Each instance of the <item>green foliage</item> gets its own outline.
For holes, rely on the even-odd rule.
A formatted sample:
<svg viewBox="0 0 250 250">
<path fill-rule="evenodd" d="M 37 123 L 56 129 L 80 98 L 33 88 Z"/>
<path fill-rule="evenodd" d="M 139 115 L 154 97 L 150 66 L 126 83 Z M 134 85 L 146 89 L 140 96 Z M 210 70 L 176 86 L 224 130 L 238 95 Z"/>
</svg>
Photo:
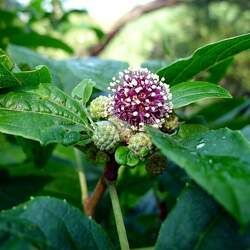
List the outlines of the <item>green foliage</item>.
<svg viewBox="0 0 250 250">
<path fill-rule="evenodd" d="M 63 60 L 50 59 L 26 48 L 10 45 L 8 51 L 15 64 L 10 59 L 4 52 L 0 50 L 0 133 L 0 157 L 0 209 L 5 211 L 0 212 L 0 248 L 39 249 L 114 249 L 106 235 L 94 221 L 81 214 L 73 205 L 82 209 L 81 195 L 89 195 L 83 193 L 79 185 L 77 171 L 82 170 L 79 174 L 82 186 L 85 172 L 90 194 L 93 190 L 98 179 L 103 173 L 105 164 L 105 174 L 113 174 L 109 167 L 114 168 L 115 176 L 118 165 L 122 165 L 117 182 L 118 189 L 132 248 L 157 244 L 155 249 L 221 249 L 225 248 L 245 250 L 250 247 L 250 243 L 248 239 L 250 218 L 249 206 L 250 202 L 250 149 L 248 124 L 250 120 L 249 102 L 247 98 L 232 98 L 228 91 L 215 84 L 221 80 L 232 61 L 233 56 L 249 47 L 249 33 L 208 45 L 198 50 L 190 57 L 171 64 L 163 61 L 146 62 L 144 65 L 159 73 L 170 83 L 174 109 L 185 108 L 174 113 L 181 123 L 196 123 L 196 125 L 183 125 L 168 134 L 161 132 L 165 129 L 148 127 L 146 131 L 129 131 L 134 135 L 143 134 L 144 136 L 130 144 L 131 137 L 120 140 L 120 134 L 129 128 L 104 116 L 99 116 L 94 124 L 88 113 L 91 108 L 87 106 L 93 95 L 99 95 L 98 91 L 105 91 L 112 77 L 129 66 L 124 62 L 91 58 L 79 58 Z M 114 223 L 110 203 L 105 196 L 96 211 L 96 218 L 103 226 L 117 247 L 117 236 L 114 232 Z M 210 81 L 188 81 L 204 70 L 208 70 Z M 75 146 L 83 152 L 76 169 L 72 146 L 65 148 L 61 145 Z M 241 132 L 223 128 L 225 125 L 242 130 L 246 139 Z M 229 98 L 214 102 L 211 98 Z M 146 172 L 163 175 L 158 177 L 151 176 Z M 56 197 L 54 198 L 36 197 L 42 195 Z M 164 220 L 158 237 L 161 220 Z M 10 21 L 16 17 L 8 16 Z M 151 136 L 154 147 L 147 133 Z M 213 131 L 209 128 L 220 128 Z"/>
<path fill-rule="evenodd" d="M 162 225 L 156 245 L 156 250 L 165 249 L 163 250 L 178 249 L 188 250 L 195 249 L 199 250 L 212 249 L 228 249 L 232 250 L 237 249 L 241 250 L 249 248 L 248 236 L 249 238 L 249 230 L 245 230 L 241 232 L 240 228 L 226 213 L 221 210 L 216 202 L 207 194 L 196 186 L 192 185 L 185 189 L 179 198 L 176 205 Z"/>
<path fill-rule="evenodd" d="M 95 82 L 89 79 L 86 79 L 82 81 L 72 90 L 72 94 L 73 98 L 77 99 L 82 100 L 82 101 L 85 106 L 90 99 L 92 94 L 93 89 L 95 86 Z"/>
<path fill-rule="evenodd" d="M 96 83 L 96 88 L 103 91 L 106 91 L 110 81 L 114 75 L 128 67 L 128 63 L 112 60 L 104 60 L 96 58 L 81 58 L 65 60 L 56 60 L 50 59 L 39 54 L 29 50 L 25 48 L 15 46 L 11 46 L 7 49 L 10 56 L 17 64 L 26 64 L 32 67 L 42 64 L 48 66 L 51 72 L 53 78 L 53 82 L 57 84 L 60 88 L 64 90 L 68 93 L 71 93 L 72 89 L 82 80 L 91 79 Z"/>
<path fill-rule="evenodd" d="M 129 151 L 128 147 L 124 146 L 120 146 L 116 149 L 115 154 L 115 158 L 116 162 L 120 165 L 126 165 L 127 163 L 127 156 L 129 152 Z"/>
<path fill-rule="evenodd" d="M 6 88 L 23 87 L 33 87 L 38 85 L 41 83 L 50 83 L 51 81 L 51 77 L 47 67 L 45 66 L 37 66 L 34 70 L 26 71 L 13 71 L 13 65 L 8 56 L 4 54 L 0 56 L 0 89 Z"/>
<path fill-rule="evenodd" d="M 250 215 L 248 207 L 250 194 L 249 195 L 250 171 L 249 167 L 250 159 L 250 145 L 240 132 L 223 129 L 208 131 L 206 127 L 195 126 L 191 125 L 186 125 L 181 128 L 177 136 L 170 137 L 156 130 L 148 129 L 152 137 L 154 144 L 161 149 L 164 154 L 181 167 L 185 169 L 190 176 L 230 212 L 240 223 L 245 224 L 250 223 Z"/>
<path fill-rule="evenodd" d="M 41 84 L 37 89 L 25 91 L 21 90 L 0 95 L 0 131 L 5 133 L 12 134 L 39 141 L 41 144 L 45 145 L 49 143 L 61 143 L 67 145 L 76 143 L 81 140 L 86 139 L 81 133 L 86 131 L 86 118 L 78 103 L 60 90 L 47 84 Z"/>
<path fill-rule="evenodd" d="M 58 39 L 52 37 L 48 35 L 43 35 L 38 33 L 30 28 L 25 27 L 24 23 L 18 18 L 17 13 L 4 10 L 0 10 L 0 30 L 1 34 L 0 45 L 1 48 L 5 48 L 9 43 L 20 45 L 32 48 L 36 48 L 41 46 L 45 47 L 56 48 L 61 49 L 69 53 L 73 53 L 73 49 L 70 46 Z"/>
<path fill-rule="evenodd" d="M 158 73 L 161 77 L 165 77 L 170 85 L 174 85 L 188 80 L 194 77 L 202 71 L 206 70 L 215 65 L 245 50 L 250 48 L 250 34 L 245 34 L 243 35 L 227 39 L 214 43 L 205 46 L 195 51 L 193 55 L 187 58 L 181 59 L 158 71 Z"/>
<path fill-rule="evenodd" d="M 231 96 L 229 92 L 221 87 L 211 83 L 199 81 L 195 81 L 191 82 L 184 82 L 171 87 L 171 92 L 173 96 L 173 105 L 174 109 L 177 109 L 198 101 L 213 98 L 230 98 Z"/>
<path fill-rule="evenodd" d="M 53 249 L 112 249 L 111 243 L 110 243 L 105 234 L 94 221 L 82 215 L 80 211 L 72 207 L 66 202 L 53 198 L 40 197 L 30 201 L 19 206 L 15 209 L 5 211 L 0 214 L 10 217 L 10 221 L 19 220 L 24 223 L 24 229 L 31 227 L 30 224 L 36 229 L 42 232 L 48 245 Z M 21 233 L 20 228 L 16 228 L 17 233 Z M 17 243 L 21 243 L 17 239 Z M 10 242 L 4 244 L 10 244 Z"/>
<path fill-rule="evenodd" d="M 22 219 L 5 216 L 0 216 L 1 220 L 0 225 L 1 249 L 45 249 L 47 250 L 52 249 L 41 230 L 34 224 Z"/>
</svg>

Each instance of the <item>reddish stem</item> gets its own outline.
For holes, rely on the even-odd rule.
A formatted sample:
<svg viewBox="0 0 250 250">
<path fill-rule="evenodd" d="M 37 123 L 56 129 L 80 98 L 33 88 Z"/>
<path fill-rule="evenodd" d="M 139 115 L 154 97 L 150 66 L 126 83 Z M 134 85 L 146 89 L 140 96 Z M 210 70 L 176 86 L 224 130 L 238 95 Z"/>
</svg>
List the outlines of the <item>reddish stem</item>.
<svg viewBox="0 0 250 250">
<path fill-rule="evenodd" d="M 85 213 L 87 216 L 94 217 L 96 208 L 107 188 L 106 181 L 114 181 L 117 179 L 119 166 L 115 161 L 113 158 L 108 162 L 107 163 L 104 172 L 104 173 L 99 179 L 93 192 L 91 196 L 84 200 L 84 209 Z"/>
</svg>

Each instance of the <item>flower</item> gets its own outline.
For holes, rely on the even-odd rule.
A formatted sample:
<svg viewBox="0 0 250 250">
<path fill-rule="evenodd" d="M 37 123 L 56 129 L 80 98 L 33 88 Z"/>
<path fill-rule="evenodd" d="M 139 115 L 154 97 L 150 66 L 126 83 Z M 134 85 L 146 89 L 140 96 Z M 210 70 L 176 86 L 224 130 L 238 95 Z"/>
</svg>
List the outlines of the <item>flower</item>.
<svg viewBox="0 0 250 250">
<path fill-rule="evenodd" d="M 158 75 L 151 73 L 147 68 L 132 69 L 130 68 L 120 73 L 118 78 L 113 77 L 112 81 L 108 90 L 112 91 L 113 93 L 110 111 L 112 115 L 129 124 L 133 130 L 143 131 L 144 125 L 151 125 L 155 127 L 161 127 L 164 121 L 172 111 L 172 101 L 171 103 L 172 96 L 169 89 L 169 85 L 164 83 L 164 78 L 159 79 Z"/>
</svg>

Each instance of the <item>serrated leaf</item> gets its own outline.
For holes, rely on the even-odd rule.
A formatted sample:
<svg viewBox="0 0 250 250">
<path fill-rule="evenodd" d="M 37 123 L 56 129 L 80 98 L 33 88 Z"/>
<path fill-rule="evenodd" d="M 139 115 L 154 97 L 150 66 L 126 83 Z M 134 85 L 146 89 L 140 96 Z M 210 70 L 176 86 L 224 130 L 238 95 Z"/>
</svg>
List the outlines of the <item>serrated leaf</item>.
<svg viewBox="0 0 250 250">
<path fill-rule="evenodd" d="M 25 71 L 15 72 L 14 75 L 18 80 L 19 81 L 21 86 L 24 87 L 32 87 L 37 86 L 41 83 L 51 83 L 52 80 L 51 77 L 49 70 L 47 67 L 48 66 L 40 65 L 38 66 L 36 66 L 35 69 L 29 71 Z"/>
<path fill-rule="evenodd" d="M 0 131 L 4 133 L 16 135 L 29 139 L 39 141 L 41 144 L 46 145 L 50 143 L 61 143 L 67 145 L 76 143 L 82 139 L 85 139 L 82 134 L 85 130 L 86 132 L 87 120 L 84 113 L 81 109 L 80 104 L 76 101 L 57 88 L 46 84 L 42 84 L 36 89 L 25 91 L 18 91 L 0 95 Z"/>
<path fill-rule="evenodd" d="M 23 87 L 33 87 L 38 85 L 41 83 L 50 83 L 51 81 L 51 77 L 49 71 L 47 67 L 42 65 L 36 67 L 34 70 L 28 71 L 13 72 L 12 69 L 11 62 L 7 56 L 5 55 L 1 55 L 0 58 L 0 89 L 4 88 Z"/>
<path fill-rule="evenodd" d="M 177 109 L 188 105 L 195 102 L 207 99 L 214 98 L 231 98 L 231 96 L 229 92 L 223 88 L 215 84 L 207 82 L 199 81 L 191 81 L 189 82 L 184 82 L 171 87 L 171 92 L 173 96 L 173 105 L 174 109 Z"/>
<path fill-rule="evenodd" d="M 82 100 L 83 104 L 86 104 L 89 100 L 92 94 L 93 89 L 95 86 L 96 85 L 95 82 L 90 79 L 84 79 L 86 80 L 82 80 L 72 91 L 72 94 L 73 98 L 77 99 Z"/>
<path fill-rule="evenodd" d="M 249 248 L 249 241 L 247 244 L 247 239 L 249 236 L 249 232 L 240 232 L 240 228 L 235 221 L 226 214 L 225 211 L 221 211 L 217 203 L 207 194 L 197 186 L 191 185 L 184 190 L 177 201 L 177 203 L 163 223 L 156 244 L 156 250 L 172 250 L 176 249 L 185 250 L 199 250 L 214 249 L 218 250 L 223 249 L 236 250 L 234 249 L 245 250 Z"/>
<path fill-rule="evenodd" d="M 215 65 L 222 62 L 226 59 L 235 55 L 250 48 L 250 33 L 230 38 L 206 45 L 198 49 L 189 57 L 178 60 L 177 61 L 158 71 L 157 74 L 161 77 L 165 77 L 168 84 L 173 85 L 186 81 L 187 81 L 195 76 L 200 72 L 206 70 Z"/>
<path fill-rule="evenodd" d="M 96 84 L 96 88 L 102 91 L 106 91 L 113 76 L 117 75 L 121 71 L 128 68 L 128 63 L 120 61 L 110 60 L 104 60 L 97 58 L 92 57 L 88 58 L 77 58 L 65 60 L 54 60 L 43 56 L 29 49 L 17 46 L 12 45 L 8 47 L 8 52 L 13 60 L 18 64 L 24 63 L 34 67 L 41 64 L 47 65 L 51 72 L 53 80 L 59 87 L 68 93 L 71 93 L 72 89 L 76 86 L 76 84 L 85 79 L 89 79 L 93 80 Z"/>
<path fill-rule="evenodd" d="M 35 225 L 41 230 L 49 244 L 56 249 L 68 250 L 97 249 L 112 249 L 112 245 L 103 231 L 93 220 L 89 219 L 85 216 L 77 209 L 71 206 L 66 202 L 55 198 L 41 197 L 32 200 L 19 206 L 14 210 L 8 210 L 1 213 L 2 215 L 25 220 Z"/>
<path fill-rule="evenodd" d="M 15 249 L 22 250 L 33 249 L 37 249 L 52 250 L 52 248 L 48 243 L 44 235 L 40 229 L 35 225 L 31 223 L 26 220 L 4 216 L 0 216 L 0 250 Z"/>
<path fill-rule="evenodd" d="M 221 204 L 242 224 L 246 224 L 250 222 L 250 212 L 249 208 L 250 200 L 250 145 L 240 132 L 227 129 L 222 129 L 207 131 L 194 125 L 187 125 L 182 127 L 178 135 L 171 137 L 155 129 L 149 128 L 148 131 L 152 138 L 154 144 L 170 159 L 185 170 L 189 175 Z"/>
</svg>

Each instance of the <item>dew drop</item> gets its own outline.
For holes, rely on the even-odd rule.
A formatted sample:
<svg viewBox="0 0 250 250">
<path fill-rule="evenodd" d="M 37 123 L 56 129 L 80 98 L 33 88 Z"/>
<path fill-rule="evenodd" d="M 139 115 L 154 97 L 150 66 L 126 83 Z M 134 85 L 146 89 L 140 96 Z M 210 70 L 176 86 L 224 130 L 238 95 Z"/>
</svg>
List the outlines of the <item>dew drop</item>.
<svg viewBox="0 0 250 250">
<path fill-rule="evenodd" d="M 201 143 L 197 145 L 196 144 L 196 149 L 200 149 L 204 147 L 205 145 L 205 143 Z"/>
</svg>

